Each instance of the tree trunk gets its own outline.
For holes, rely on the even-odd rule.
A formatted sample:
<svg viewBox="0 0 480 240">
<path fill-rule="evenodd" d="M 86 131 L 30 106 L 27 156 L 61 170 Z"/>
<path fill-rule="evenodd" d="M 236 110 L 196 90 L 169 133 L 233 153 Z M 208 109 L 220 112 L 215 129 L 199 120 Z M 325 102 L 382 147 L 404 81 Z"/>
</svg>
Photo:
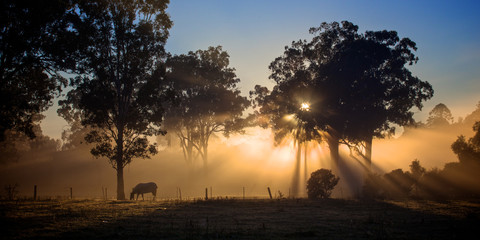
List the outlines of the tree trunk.
<svg viewBox="0 0 480 240">
<path fill-rule="evenodd" d="M 365 142 L 365 156 L 366 166 L 369 171 L 371 169 L 372 155 L 372 149 L 373 135 L 369 135 L 371 136 L 368 136 Z"/>
<path fill-rule="evenodd" d="M 205 143 L 204 147 L 203 148 L 203 162 L 205 170 L 206 173 L 208 169 L 208 143 Z"/>
<path fill-rule="evenodd" d="M 180 142 L 180 143 L 184 157 L 184 159 L 189 168 L 193 168 L 194 166 L 194 160 L 193 144 L 192 142 L 190 130 L 187 128 L 186 132 L 187 136 L 185 137 L 183 133 L 181 131 L 177 131 L 176 134 Z"/>
<path fill-rule="evenodd" d="M 117 165 L 117 200 L 125 200 L 124 185 L 123 168 L 123 166 L 119 165 Z"/>
<path fill-rule="evenodd" d="M 193 167 L 194 162 L 193 149 L 192 143 L 191 143 L 189 139 L 187 141 L 186 151 L 187 153 L 186 158 L 187 164 Z"/>
<path fill-rule="evenodd" d="M 301 155 L 301 145 L 299 141 L 297 139 L 297 151 L 295 164 L 293 177 L 292 182 L 292 196 L 294 197 L 298 197 L 299 193 L 300 174 Z"/>
<path fill-rule="evenodd" d="M 333 164 L 336 165 L 338 164 L 340 159 L 339 152 L 339 139 L 337 136 L 330 134 L 331 135 L 327 138 L 327 142 L 329 146 L 330 150 L 330 157 Z"/>
<path fill-rule="evenodd" d="M 118 138 L 116 142 L 117 146 L 117 157 L 116 161 L 117 179 L 117 200 L 125 200 L 124 185 L 123 169 L 124 167 L 123 150 L 123 128 L 124 130 L 123 124 L 119 124 L 118 131 Z"/>
<path fill-rule="evenodd" d="M 202 153 L 204 168 L 205 175 L 208 179 L 208 144 L 211 131 L 209 127 L 205 126 L 205 127 L 201 136 L 201 144 L 202 144 L 201 148 L 203 152 L 203 155 Z"/>
<path fill-rule="evenodd" d="M 307 158 L 307 143 L 305 140 L 304 145 L 304 184 L 306 188 L 306 183 L 308 179 L 308 175 Z"/>
</svg>

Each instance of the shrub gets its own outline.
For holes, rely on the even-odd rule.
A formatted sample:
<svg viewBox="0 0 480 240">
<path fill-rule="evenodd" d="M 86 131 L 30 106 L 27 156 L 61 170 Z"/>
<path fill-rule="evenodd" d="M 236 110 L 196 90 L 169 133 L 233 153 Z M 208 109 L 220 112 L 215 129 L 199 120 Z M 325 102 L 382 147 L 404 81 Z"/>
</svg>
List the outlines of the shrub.
<svg viewBox="0 0 480 240">
<path fill-rule="evenodd" d="M 319 198 L 327 198 L 331 196 L 332 191 L 337 184 L 340 178 L 334 175 L 331 170 L 324 169 L 320 169 L 310 174 L 311 176 L 307 183 L 307 191 L 308 197 L 312 199 Z"/>
<path fill-rule="evenodd" d="M 419 188 L 421 197 L 425 199 L 440 200 L 445 200 L 449 198 L 452 194 L 453 188 L 451 183 L 443 176 L 444 174 L 436 168 L 426 172 L 420 180 L 419 183 Z"/>
<path fill-rule="evenodd" d="M 365 177 L 365 182 L 363 188 L 363 197 L 367 199 L 384 199 L 386 194 L 385 190 L 383 189 L 385 188 L 383 179 L 381 175 L 374 173 L 370 173 Z"/>
<path fill-rule="evenodd" d="M 388 173 L 384 174 L 383 180 L 385 185 L 384 189 L 386 192 L 387 198 L 392 199 L 399 199 L 408 198 L 411 188 L 414 183 L 414 181 L 409 172 L 405 172 L 400 169 L 396 169 Z"/>
</svg>

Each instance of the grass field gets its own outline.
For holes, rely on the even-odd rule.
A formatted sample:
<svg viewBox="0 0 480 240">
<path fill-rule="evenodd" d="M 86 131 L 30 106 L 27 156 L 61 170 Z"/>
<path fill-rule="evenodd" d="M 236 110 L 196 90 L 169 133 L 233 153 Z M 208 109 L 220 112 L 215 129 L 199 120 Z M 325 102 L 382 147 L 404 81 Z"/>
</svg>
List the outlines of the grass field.
<svg viewBox="0 0 480 240">
<path fill-rule="evenodd" d="M 0 201 L 0 216 L 3 223 L 0 239 L 165 239 L 455 239 L 478 238 L 480 231 L 480 201 L 455 201 L 443 202 L 421 201 L 365 201 L 328 199 L 315 201 L 306 199 L 256 200 L 226 199 L 221 200 L 197 201 L 124 201 L 78 200 L 14 201 Z"/>
</svg>

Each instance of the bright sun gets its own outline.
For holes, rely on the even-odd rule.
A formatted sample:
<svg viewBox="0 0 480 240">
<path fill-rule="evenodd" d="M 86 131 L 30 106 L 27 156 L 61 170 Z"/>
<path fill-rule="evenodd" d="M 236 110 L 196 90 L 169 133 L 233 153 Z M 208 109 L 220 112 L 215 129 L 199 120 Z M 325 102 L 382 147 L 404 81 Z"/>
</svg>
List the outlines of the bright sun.
<svg viewBox="0 0 480 240">
<path fill-rule="evenodd" d="M 300 109 L 303 111 L 309 111 L 310 110 L 310 106 L 309 103 L 304 102 L 303 104 L 302 102 Z"/>
</svg>

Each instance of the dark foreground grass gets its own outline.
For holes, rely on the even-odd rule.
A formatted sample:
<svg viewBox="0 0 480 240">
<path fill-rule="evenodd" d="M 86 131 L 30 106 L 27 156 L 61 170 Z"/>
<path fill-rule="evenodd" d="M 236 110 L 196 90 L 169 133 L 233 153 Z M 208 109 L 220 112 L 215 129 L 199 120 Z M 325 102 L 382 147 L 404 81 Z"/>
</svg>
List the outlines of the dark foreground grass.
<svg viewBox="0 0 480 240">
<path fill-rule="evenodd" d="M 455 239 L 478 238 L 480 231 L 480 201 L 433 202 L 429 201 L 407 201 L 389 202 L 345 200 L 332 199 L 313 201 L 305 199 L 283 199 L 281 200 L 219 200 L 182 202 L 174 201 L 153 202 L 149 201 L 98 201 L 92 200 L 6 201 L 0 202 L 1 239 L 165 239 Z"/>
</svg>

